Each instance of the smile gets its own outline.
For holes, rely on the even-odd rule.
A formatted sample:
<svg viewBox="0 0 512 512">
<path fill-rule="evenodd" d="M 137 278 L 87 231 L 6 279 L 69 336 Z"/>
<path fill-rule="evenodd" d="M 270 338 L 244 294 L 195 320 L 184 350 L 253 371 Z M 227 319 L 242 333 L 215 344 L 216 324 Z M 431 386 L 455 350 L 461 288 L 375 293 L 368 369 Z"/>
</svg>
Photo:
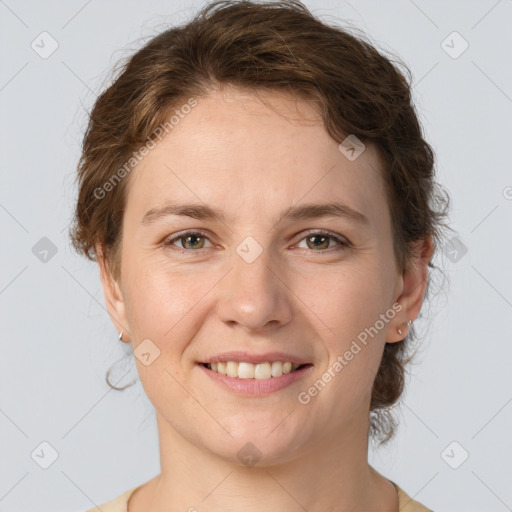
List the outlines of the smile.
<svg viewBox="0 0 512 512">
<path fill-rule="evenodd" d="M 244 379 L 257 379 L 261 380 L 279 377 L 284 374 L 288 374 L 295 371 L 303 365 L 295 364 L 291 362 L 283 362 L 279 361 L 269 362 L 264 362 L 256 364 L 248 362 L 226 361 L 220 362 L 205 363 L 205 366 L 209 369 L 222 375 L 226 375 L 230 377 Z"/>
<path fill-rule="evenodd" d="M 285 388 L 305 377 L 313 366 L 312 364 L 294 364 L 280 361 L 253 363 L 230 361 L 208 363 L 201 363 L 197 365 L 208 377 L 223 388 L 242 396 L 261 397 Z"/>
</svg>

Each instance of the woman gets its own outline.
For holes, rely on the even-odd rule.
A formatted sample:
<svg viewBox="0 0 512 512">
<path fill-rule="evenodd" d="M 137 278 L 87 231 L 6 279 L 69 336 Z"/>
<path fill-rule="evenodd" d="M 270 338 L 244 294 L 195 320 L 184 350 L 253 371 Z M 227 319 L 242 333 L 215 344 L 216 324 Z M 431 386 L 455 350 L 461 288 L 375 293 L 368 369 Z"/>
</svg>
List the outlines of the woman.
<svg viewBox="0 0 512 512">
<path fill-rule="evenodd" d="M 136 53 L 93 107 L 78 171 L 79 191 L 72 237 L 75 248 L 98 263 L 107 307 L 122 342 L 131 343 L 141 382 L 157 413 L 162 473 L 100 507 L 104 511 L 330 511 L 429 511 L 367 463 L 369 438 L 385 444 L 394 434 L 395 422 L 389 408 L 401 397 L 413 326 L 426 296 L 433 257 L 441 235 L 448 201 L 436 191 L 433 150 L 425 141 L 410 96 L 410 86 L 398 68 L 365 40 L 319 21 L 299 2 L 222 2 L 208 4 L 189 24 L 163 32 Z"/>
</svg>

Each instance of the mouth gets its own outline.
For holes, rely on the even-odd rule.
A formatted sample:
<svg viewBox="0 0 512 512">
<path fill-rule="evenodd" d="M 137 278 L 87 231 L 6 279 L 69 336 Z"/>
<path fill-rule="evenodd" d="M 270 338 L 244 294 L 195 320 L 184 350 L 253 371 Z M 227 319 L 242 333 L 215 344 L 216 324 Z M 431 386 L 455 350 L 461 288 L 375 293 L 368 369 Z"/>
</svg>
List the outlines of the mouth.
<svg viewBox="0 0 512 512">
<path fill-rule="evenodd" d="M 215 373 L 233 378 L 263 380 L 274 378 L 278 378 L 284 375 L 296 372 L 306 367 L 313 366 L 310 364 L 297 364 L 290 361 L 276 361 L 270 362 L 268 361 L 255 364 L 254 363 L 239 361 L 219 361 L 210 363 L 199 363 L 205 368 Z"/>
<path fill-rule="evenodd" d="M 289 361 L 266 361 L 258 363 L 252 363 L 241 361 L 213 361 L 208 363 L 204 362 L 198 363 L 197 367 L 212 381 L 223 389 L 245 397 L 262 397 L 283 389 L 306 378 L 309 374 L 314 365 L 310 363 L 300 364 Z"/>
</svg>

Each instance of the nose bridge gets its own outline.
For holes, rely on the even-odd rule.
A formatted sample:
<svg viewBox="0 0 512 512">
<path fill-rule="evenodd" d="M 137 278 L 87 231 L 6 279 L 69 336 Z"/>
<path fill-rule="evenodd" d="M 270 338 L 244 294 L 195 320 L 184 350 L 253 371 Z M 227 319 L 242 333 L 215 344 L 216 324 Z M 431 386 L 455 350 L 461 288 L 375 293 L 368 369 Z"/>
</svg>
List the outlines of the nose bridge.
<svg viewBox="0 0 512 512">
<path fill-rule="evenodd" d="M 284 276 L 280 276 L 275 261 L 268 250 L 264 250 L 255 240 L 248 237 L 233 252 L 231 265 L 232 269 L 224 282 L 219 298 L 218 314 L 223 322 L 233 325 L 237 324 L 251 330 L 258 330 L 277 323 L 284 324 L 290 321 L 292 309 L 291 299 L 284 282 Z"/>
</svg>

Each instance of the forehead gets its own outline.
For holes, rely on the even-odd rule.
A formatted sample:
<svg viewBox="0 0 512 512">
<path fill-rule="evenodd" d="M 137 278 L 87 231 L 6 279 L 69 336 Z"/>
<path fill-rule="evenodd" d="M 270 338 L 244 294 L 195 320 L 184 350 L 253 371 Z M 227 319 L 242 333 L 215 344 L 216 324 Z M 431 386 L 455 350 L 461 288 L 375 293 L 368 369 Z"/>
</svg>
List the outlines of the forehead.
<svg viewBox="0 0 512 512">
<path fill-rule="evenodd" d="M 148 209 L 160 206 L 171 200 L 191 203 L 203 202 L 226 211 L 226 216 L 274 215 L 284 207 L 303 202 L 312 203 L 341 201 L 376 221 L 383 214 L 377 210 L 385 206 L 383 184 L 376 148 L 370 143 L 358 158 L 352 161 L 338 148 L 338 143 L 329 136 L 312 104 L 283 93 L 268 92 L 253 94 L 234 89 L 209 94 L 197 99 L 197 105 L 181 116 L 170 133 L 155 145 L 132 172 L 127 207 L 141 219 Z"/>
</svg>

